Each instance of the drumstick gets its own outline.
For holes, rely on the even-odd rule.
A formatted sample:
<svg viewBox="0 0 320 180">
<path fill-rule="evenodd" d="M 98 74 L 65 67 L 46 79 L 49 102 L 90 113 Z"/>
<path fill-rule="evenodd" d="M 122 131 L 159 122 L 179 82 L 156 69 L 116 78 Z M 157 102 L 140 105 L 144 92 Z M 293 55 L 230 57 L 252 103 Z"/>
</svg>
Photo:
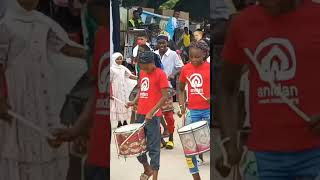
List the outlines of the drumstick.
<svg viewBox="0 0 320 180">
<path fill-rule="evenodd" d="M 203 96 L 204 95 L 200 93 L 199 89 L 195 87 L 195 86 L 191 81 L 189 78 L 190 77 L 186 77 L 192 87 L 196 90 L 197 94 L 199 94 L 204 100 L 208 101 L 208 99 L 207 98 Z"/>
<path fill-rule="evenodd" d="M 223 158 L 223 165 L 226 167 L 231 168 L 231 166 L 228 162 L 228 158 L 226 150 L 224 147 L 224 143 L 225 143 L 230 140 L 229 136 L 228 138 L 223 139 L 220 143 L 219 145 L 221 149 Z"/>
<path fill-rule="evenodd" d="M 311 121 L 310 117 L 309 117 L 301 110 L 291 101 L 280 91 L 279 93 L 279 97 L 296 113 L 301 117 L 307 122 L 309 122 Z M 246 48 L 244 51 L 249 57 L 249 58 L 255 66 L 261 78 L 263 71 L 261 67 L 256 60 L 256 59 L 250 51 L 250 50 Z M 272 88 L 275 88 L 276 86 L 274 82 L 274 80 L 273 82 L 270 76 L 269 77 L 267 80 Z"/>
<path fill-rule="evenodd" d="M 119 99 L 113 96 L 111 97 L 120 103 L 126 106 L 128 105 Z"/>
<path fill-rule="evenodd" d="M 133 132 L 132 132 L 128 138 L 125 138 L 127 139 L 123 142 L 122 143 L 120 146 L 120 149 L 134 134 L 140 129 L 138 128 Z M 143 127 L 146 123 L 146 121 L 142 123 L 141 127 Z M 160 109 L 158 109 L 153 115 L 157 113 Z"/>
<path fill-rule="evenodd" d="M 38 126 L 34 124 L 30 121 L 26 119 L 20 115 L 14 112 L 9 110 L 8 113 L 8 114 L 12 116 L 16 119 L 21 123 L 30 128 L 36 131 L 41 135 L 45 137 L 47 137 L 51 139 L 54 139 L 54 137 L 48 132 Z"/>
</svg>

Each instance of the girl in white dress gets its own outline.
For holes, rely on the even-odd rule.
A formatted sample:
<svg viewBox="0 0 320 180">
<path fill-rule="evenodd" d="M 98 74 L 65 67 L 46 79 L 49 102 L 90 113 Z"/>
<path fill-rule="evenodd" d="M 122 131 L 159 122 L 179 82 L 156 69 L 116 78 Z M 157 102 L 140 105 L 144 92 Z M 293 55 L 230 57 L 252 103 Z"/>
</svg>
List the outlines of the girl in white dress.
<svg viewBox="0 0 320 180">
<path fill-rule="evenodd" d="M 137 76 L 135 76 L 131 73 L 129 69 L 122 65 L 123 59 L 123 55 L 120 53 L 114 53 L 111 58 L 111 65 L 110 72 L 111 76 L 110 79 L 112 86 L 111 92 L 112 96 L 111 97 L 111 110 L 110 108 L 111 116 L 111 122 L 112 128 L 114 128 L 119 127 L 123 125 L 127 125 L 127 120 L 130 119 L 130 115 L 131 111 L 125 107 L 125 105 L 115 99 L 118 99 L 124 103 L 127 103 L 129 100 L 129 96 L 131 91 L 137 83 Z"/>
<path fill-rule="evenodd" d="M 5 104 L 8 102 L 12 109 L 11 110 L 23 116 L 31 122 L 47 132 L 52 128 L 61 126 L 59 112 L 56 108 L 55 99 L 56 87 L 51 87 L 56 77 L 55 71 L 49 59 L 53 53 L 84 58 L 87 52 L 82 48 L 74 44 L 69 40 L 65 31 L 58 25 L 50 19 L 37 11 L 34 10 L 37 6 L 39 0 L 9 0 L 6 13 L 0 24 L 0 74 L 1 80 L 5 77 L 7 85 L 8 95 L 7 99 L 3 96 L 4 89 L 2 80 L 0 91 L 0 115 L 2 119 L 6 111 Z M 52 148 L 45 137 L 41 136 L 38 132 L 25 126 L 15 119 L 11 119 L 11 124 L 0 119 L 0 180 L 65 180 L 68 168 L 68 153 L 67 144 L 58 149 Z M 59 61 L 59 59 L 54 59 L 54 61 Z"/>
</svg>

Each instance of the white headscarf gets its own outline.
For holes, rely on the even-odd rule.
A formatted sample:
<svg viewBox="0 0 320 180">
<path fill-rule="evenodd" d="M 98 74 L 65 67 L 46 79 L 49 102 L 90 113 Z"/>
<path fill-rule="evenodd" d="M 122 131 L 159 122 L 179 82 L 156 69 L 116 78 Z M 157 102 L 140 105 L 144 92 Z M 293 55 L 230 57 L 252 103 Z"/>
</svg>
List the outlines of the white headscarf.
<svg viewBox="0 0 320 180">
<path fill-rule="evenodd" d="M 122 68 L 122 65 L 117 64 L 116 61 L 117 58 L 122 57 L 123 59 L 123 55 L 121 53 L 117 52 L 113 54 L 112 53 L 111 60 L 111 67 L 114 68 Z"/>
</svg>

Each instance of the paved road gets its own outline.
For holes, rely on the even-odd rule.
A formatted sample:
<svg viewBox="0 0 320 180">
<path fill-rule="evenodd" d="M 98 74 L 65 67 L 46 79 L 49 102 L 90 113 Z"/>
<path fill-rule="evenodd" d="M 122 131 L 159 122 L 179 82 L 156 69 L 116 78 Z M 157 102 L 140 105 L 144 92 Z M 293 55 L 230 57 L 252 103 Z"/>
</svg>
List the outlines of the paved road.
<svg viewBox="0 0 320 180">
<path fill-rule="evenodd" d="M 191 180 L 193 179 L 188 170 L 184 155 L 182 146 L 179 138 L 177 133 L 175 132 L 174 138 L 175 144 L 175 148 L 172 150 L 162 149 L 161 152 L 160 168 L 159 175 L 159 180 Z M 139 163 L 136 158 L 130 158 L 125 160 L 117 157 L 117 152 L 115 144 L 114 139 L 112 139 L 111 152 L 111 180 L 139 180 L 139 176 L 143 171 L 143 167 Z M 200 167 L 200 174 L 203 180 L 210 180 L 210 164 L 209 151 L 204 156 L 205 160 L 205 164 Z M 175 116 L 176 123 L 176 127 L 181 127 L 181 119 Z"/>
</svg>

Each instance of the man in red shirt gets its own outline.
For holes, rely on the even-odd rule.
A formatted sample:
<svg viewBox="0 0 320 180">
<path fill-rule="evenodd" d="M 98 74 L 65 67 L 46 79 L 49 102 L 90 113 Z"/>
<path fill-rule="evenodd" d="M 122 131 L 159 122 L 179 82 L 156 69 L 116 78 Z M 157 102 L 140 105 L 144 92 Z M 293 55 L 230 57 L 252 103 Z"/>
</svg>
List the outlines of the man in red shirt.
<svg viewBox="0 0 320 180">
<path fill-rule="evenodd" d="M 88 153 L 88 157 L 85 172 L 85 180 L 106 180 L 110 178 L 110 143 L 111 137 L 110 118 L 109 95 L 107 92 L 109 89 L 109 61 L 110 45 L 109 41 L 110 37 L 109 30 L 109 17 L 107 16 L 109 11 L 109 3 L 103 0 L 97 0 L 90 2 L 88 6 L 95 9 L 94 16 L 100 27 L 98 29 L 96 33 L 94 54 L 93 57 L 93 76 L 95 83 L 95 89 L 89 99 L 85 108 L 73 128 L 65 129 L 59 129 L 53 134 L 57 137 L 57 141 L 69 141 L 73 140 L 77 137 L 83 135 L 91 126 Z"/>
<path fill-rule="evenodd" d="M 200 41 L 191 43 L 189 50 L 189 55 L 190 63 L 184 66 L 181 71 L 179 82 L 179 90 L 181 95 L 179 97 L 179 101 L 181 112 L 181 114 L 185 114 L 186 109 L 185 104 L 185 97 L 183 96 L 185 89 L 186 84 L 188 84 L 188 108 L 190 111 L 191 123 L 197 122 L 203 120 L 207 121 L 210 125 L 210 64 L 206 60 L 208 56 L 209 50 L 208 44 L 201 40 Z M 195 180 L 201 180 L 200 176 L 196 156 L 187 156 L 186 158 L 189 168 L 190 172 Z"/>
<path fill-rule="evenodd" d="M 165 73 L 161 69 L 156 67 L 154 63 L 154 53 L 150 51 L 146 51 L 139 54 L 138 58 L 138 62 L 141 69 L 139 80 L 139 90 L 138 95 L 133 102 L 129 102 L 128 105 L 129 106 L 137 105 L 137 118 L 136 122 L 141 123 L 146 122 L 144 129 L 146 134 L 147 142 L 147 147 L 149 154 L 150 159 L 150 164 L 148 163 L 148 159 L 145 153 L 138 157 L 139 162 L 144 166 L 144 172 L 139 179 L 147 179 L 153 175 L 153 180 L 158 180 L 158 172 L 160 165 L 160 142 L 161 138 L 160 129 L 160 118 L 162 115 L 161 108 L 163 104 L 166 100 L 168 96 L 168 92 L 169 84 Z"/>
<path fill-rule="evenodd" d="M 232 166 L 238 164 L 241 157 L 241 151 L 237 147 L 237 130 L 239 126 L 238 85 L 241 75 L 241 69 L 245 64 L 249 65 L 250 93 L 250 114 L 252 130 L 247 143 L 250 150 L 255 152 L 259 173 L 260 180 L 290 180 L 304 178 L 315 179 L 320 171 L 320 143 L 318 118 L 312 118 L 304 117 L 290 106 L 279 96 L 283 95 L 288 98 L 291 103 L 302 110 L 308 117 L 319 113 L 318 103 L 320 98 L 319 94 L 320 86 L 316 84 L 318 77 L 315 73 L 320 65 L 320 56 L 318 52 L 320 48 L 320 26 L 318 22 L 320 17 L 320 6 L 319 1 L 311 0 L 258 0 L 259 4 L 249 7 L 238 15 L 232 22 L 223 53 L 224 61 L 222 73 L 222 88 L 218 96 L 221 106 L 221 122 L 223 138 L 230 139 L 225 145 L 228 156 L 228 163 Z"/>
</svg>

